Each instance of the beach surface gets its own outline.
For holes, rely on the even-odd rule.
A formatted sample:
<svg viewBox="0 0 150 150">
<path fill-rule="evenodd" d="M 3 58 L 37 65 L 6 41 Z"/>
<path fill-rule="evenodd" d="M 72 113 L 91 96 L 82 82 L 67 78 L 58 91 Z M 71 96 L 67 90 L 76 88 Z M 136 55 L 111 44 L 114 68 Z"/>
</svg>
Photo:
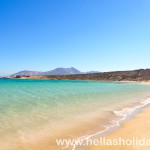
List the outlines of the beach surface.
<svg viewBox="0 0 150 150">
<path fill-rule="evenodd" d="M 118 139 L 120 136 L 123 139 L 133 139 L 131 138 L 135 137 L 139 139 L 143 139 L 143 138 L 147 139 L 147 143 L 150 143 L 148 139 L 150 139 L 150 121 L 149 117 L 150 113 L 150 107 L 148 107 L 143 110 L 139 114 L 135 115 L 135 117 L 130 120 L 127 121 L 123 123 L 119 129 L 115 130 L 109 134 L 104 137 L 107 139 Z M 150 146 L 137 145 L 135 146 L 125 146 L 121 145 L 123 146 L 93 146 L 88 149 L 93 150 L 127 150 L 149 150 L 150 148 Z"/>
</svg>

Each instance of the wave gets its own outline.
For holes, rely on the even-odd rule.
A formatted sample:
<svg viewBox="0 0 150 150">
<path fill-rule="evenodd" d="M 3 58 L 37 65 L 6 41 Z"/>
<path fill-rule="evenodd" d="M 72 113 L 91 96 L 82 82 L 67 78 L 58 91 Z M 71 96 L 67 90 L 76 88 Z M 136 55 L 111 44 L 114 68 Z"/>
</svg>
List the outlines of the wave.
<svg viewBox="0 0 150 150">
<path fill-rule="evenodd" d="M 122 122 L 127 120 L 129 118 L 135 114 L 143 108 L 149 105 L 150 105 L 150 97 L 147 97 L 147 98 L 139 102 L 136 106 L 128 107 L 124 108 L 120 110 L 116 110 L 112 111 L 114 115 L 115 113 L 116 117 L 118 117 L 120 118 L 112 121 L 111 120 L 111 125 L 107 126 L 103 126 L 106 128 L 103 130 L 90 135 L 86 135 L 81 137 L 76 140 L 81 141 L 87 140 L 98 135 L 102 136 L 102 135 L 107 133 L 112 130 L 120 126 Z M 75 150 L 76 149 L 76 145 L 73 145 L 72 150 Z"/>
</svg>

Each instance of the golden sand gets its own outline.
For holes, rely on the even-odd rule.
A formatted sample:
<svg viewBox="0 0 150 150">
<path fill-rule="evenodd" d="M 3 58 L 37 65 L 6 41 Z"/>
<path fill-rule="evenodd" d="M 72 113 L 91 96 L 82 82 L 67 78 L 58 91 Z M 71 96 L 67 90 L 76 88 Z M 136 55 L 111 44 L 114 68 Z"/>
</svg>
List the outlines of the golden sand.
<svg viewBox="0 0 150 150">
<path fill-rule="evenodd" d="M 135 116 L 135 117 L 128 121 L 122 124 L 120 128 L 106 135 L 106 139 L 116 139 L 120 137 L 123 139 L 131 139 L 134 137 L 142 138 L 144 137 L 148 139 L 150 139 L 150 107 L 146 108 L 141 112 Z M 11 146 L 11 148 L 3 145 L 5 147 L 0 146 L 3 150 L 3 148 L 6 150 L 14 150 L 12 149 L 18 150 L 22 149 L 27 150 L 57 150 L 62 149 L 59 147 L 55 145 L 57 144 L 52 143 L 52 139 L 47 137 L 42 137 L 44 138 L 39 141 L 34 143 L 28 141 L 24 141 L 23 139 L 22 143 L 18 144 L 17 149 L 16 148 L 15 142 L 14 140 L 16 139 L 12 139 L 12 141 L 9 141 Z M 79 149 L 84 150 L 150 150 L 150 146 L 109 146 L 105 147 L 99 146 L 93 146 L 91 147 L 80 147 Z M 79 132 L 79 130 L 73 130 L 71 131 L 74 132 L 75 135 L 77 131 Z M 78 150 L 78 147 L 77 149 Z"/>
<path fill-rule="evenodd" d="M 120 137 L 123 139 L 132 139 L 134 137 L 140 138 L 142 139 L 144 137 L 148 139 L 150 139 L 150 107 L 146 108 L 145 108 L 142 112 L 138 114 L 132 119 L 122 124 L 122 126 L 118 129 L 107 135 L 106 136 L 107 139 L 116 139 Z M 150 146 L 106 146 L 94 146 L 87 149 L 94 150 L 150 150 Z"/>
</svg>

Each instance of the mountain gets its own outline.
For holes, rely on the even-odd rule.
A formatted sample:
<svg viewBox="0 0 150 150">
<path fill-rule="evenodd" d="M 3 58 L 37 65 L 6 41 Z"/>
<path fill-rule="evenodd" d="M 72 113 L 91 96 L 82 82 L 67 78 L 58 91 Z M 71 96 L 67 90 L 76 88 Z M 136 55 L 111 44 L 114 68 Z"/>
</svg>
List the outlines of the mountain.
<svg viewBox="0 0 150 150">
<path fill-rule="evenodd" d="M 16 73 L 10 76 L 28 76 L 41 75 L 42 72 L 35 71 L 31 71 L 26 70 L 22 71 Z"/>
<path fill-rule="evenodd" d="M 81 74 L 81 72 L 75 68 L 71 67 L 72 68 L 57 68 L 53 70 L 47 72 L 43 72 L 42 75 L 64 75 L 77 74 Z"/>
<path fill-rule="evenodd" d="M 56 69 L 45 72 L 31 71 L 26 70 L 18 72 L 10 76 L 34 76 L 43 75 L 41 76 L 46 75 L 66 75 L 77 74 L 81 74 L 81 72 L 75 68 L 71 67 L 72 68 L 56 68 Z"/>
</svg>

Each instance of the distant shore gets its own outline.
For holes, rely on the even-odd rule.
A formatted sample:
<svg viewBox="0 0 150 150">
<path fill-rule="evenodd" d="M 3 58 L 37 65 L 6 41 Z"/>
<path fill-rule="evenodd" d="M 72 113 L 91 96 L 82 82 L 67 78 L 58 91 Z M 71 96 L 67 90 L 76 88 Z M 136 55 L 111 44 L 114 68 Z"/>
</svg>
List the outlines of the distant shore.
<svg viewBox="0 0 150 150">
<path fill-rule="evenodd" d="M 86 74 L 82 74 L 64 75 L 58 75 L 40 76 L 21 76 L 23 75 L 12 76 L 6 77 L 9 78 L 26 79 L 42 79 L 59 80 L 88 80 L 105 81 L 112 81 L 129 82 L 140 82 L 149 83 L 150 81 L 150 69 L 141 69 L 137 70 L 129 71 L 125 71 L 107 72 L 100 73 Z"/>
</svg>

